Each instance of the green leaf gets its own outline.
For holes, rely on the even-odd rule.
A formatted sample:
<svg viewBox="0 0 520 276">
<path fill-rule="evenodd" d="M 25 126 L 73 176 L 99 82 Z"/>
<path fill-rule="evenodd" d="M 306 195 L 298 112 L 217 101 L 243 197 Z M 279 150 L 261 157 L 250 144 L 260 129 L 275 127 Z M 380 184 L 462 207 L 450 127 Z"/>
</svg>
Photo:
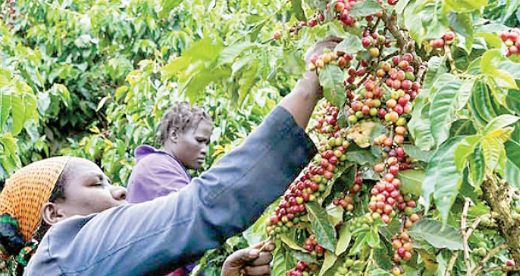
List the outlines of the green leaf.
<svg viewBox="0 0 520 276">
<path fill-rule="evenodd" d="M 326 210 L 319 207 L 319 205 L 313 202 L 306 203 L 306 208 L 310 218 L 311 224 L 317 239 L 318 243 L 324 248 L 333 252 L 335 247 L 336 241 L 335 230 L 328 220 Z"/>
<path fill-rule="evenodd" d="M 319 76 L 319 81 L 323 89 L 323 93 L 326 99 L 336 106 L 342 106 L 345 101 L 346 90 L 343 84 L 343 72 L 338 66 L 327 64 L 321 69 Z"/>
<path fill-rule="evenodd" d="M 292 7 L 292 11 L 297 19 L 300 21 L 307 21 L 307 20 L 304 9 L 302 7 L 303 1 L 301 0 L 291 0 Z"/>
<path fill-rule="evenodd" d="M 317 262 L 317 258 L 308 253 L 306 253 L 299 251 L 291 251 L 293 257 L 298 260 L 300 261 L 311 262 Z"/>
<path fill-rule="evenodd" d="M 352 54 L 356 54 L 359 51 L 364 50 L 364 48 L 359 37 L 354 35 L 347 35 L 349 36 L 345 38 L 335 47 L 334 51 L 337 52 L 339 51 Z"/>
<path fill-rule="evenodd" d="M 376 13 L 382 9 L 381 5 L 376 2 L 377 1 L 371 0 L 367 0 L 356 4 L 349 12 L 350 16 L 355 17 L 364 17 L 375 14 Z"/>
<path fill-rule="evenodd" d="M 484 159 L 486 168 L 490 170 L 491 171 L 495 170 L 495 169 L 499 163 L 500 157 L 503 153 L 501 152 L 504 152 L 504 145 L 495 141 L 488 139 L 483 139 L 482 142 L 482 146 Z"/>
<path fill-rule="evenodd" d="M 439 56 L 434 56 L 428 60 L 428 70 L 425 75 L 424 80 L 422 87 L 423 90 L 420 95 L 424 95 L 428 96 L 430 94 L 430 90 L 433 85 L 439 77 L 447 73 L 446 60 L 446 56 L 438 57 Z"/>
<path fill-rule="evenodd" d="M 176 58 L 172 60 L 167 64 L 161 68 L 161 77 L 163 80 L 172 79 L 180 72 L 185 70 L 190 66 L 191 58 L 182 56 Z"/>
<path fill-rule="evenodd" d="M 487 4 L 487 0 L 447 0 L 445 1 L 446 5 L 446 10 L 451 10 L 457 12 L 471 12 L 475 10 L 479 10 L 481 8 L 486 6 Z"/>
<path fill-rule="evenodd" d="M 404 149 L 407 155 L 415 159 L 417 159 L 424 162 L 429 162 L 433 154 L 433 152 L 429 151 L 424 151 L 413 145 L 405 144 L 404 143 L 401 147 Z"/>
<path fill-rule="evenodd" d="M 274 251 L 273 255 L 273 259 L 271 269 L 271 275 L 276 276 L 285 276 L 285 272 L 288 270 L 286 266 L 285 250 L 283 247 L 279 247 Z"/>
<path fill-rule="evenodd" d="M 329 251 L 325 251 L 325 258 L 322 266 L 319 273 L 319 276 L 323 276 L 327 270 L 328 270 L 333 266 L 337 259 L 338 258 L 333 252 Z"/>
<path fill-rule="evenodd" d="M 368 245 L 372 248 L 379 248 L 380 246 L 380 239 L 379 234 L 372 229 L 372 231 L 368 232 L 367 237 L 367 241 Z"/>
<path fill-rule="evenodd" d="M 351 240 L 352 235 L 349 229 L 348 224 L 343 224 L 340 229 L 339 232 L 339 237 L 335 252 L 337 255 L 341 255 L 342 253 L 346 251 Z"/>
<path fill-rule="evenodd" d="M 0 132 L 3 132 L 3 127 L 6 123 L 11 109 L 11 94 L 3 93 L 1 95 L 0 93 L 1 100 L 1 104 L 0 109 L 1 107 L 0 114 Z"/>
<path fill-rule="evenodd" d="M 491 100 L 489 92 L 489 88 L 485 82 L 481 80 L 477 80 L 473 88 L 472 95 L 470 99 L 470 107 L 475 115 L 477 115 L 485 121 L 489 121 L 498 116 L 497 115 L 491 103 Z"/>
<path fill-rule="evenodd" d="M 409 169 L 411 170 L 407 170 L 401 171 L 399 172 L 397 177 L 401 180 L 402 185 L 400 188 L 401 191 L 406 193 L 410 193 L 416 196 L 420 196 L 421 194 L 422 188 L 422 184 L 425 176 L 425 172 L 422 170 L 415 170 Z"/>
<path fill-rule="evenodd" d="M 390 276 L 394 275 L 380 268 L 377 268 L 375 269 L 370 270 L 369 275 L 370 276 Z"/>
<path fill-rule="evenodd" d="M 12 155 L 16 155 L 17 145 L 16 146 L 17 139 L 13 137 L 11 133 L 7 133 L 2 136 L 1 137 L 0 141 L 4 147 L 4 149 L 3 149 L 7 156 Z"/>
<path fill-rule="evenodd" d="M 159 6 L 162 8 L 158 13 L 158 15 L 160 19 L 168 17 L 169 13 L 181 3 L 182 3 L 182 0 L 163 0 L 161 5 Z"/>
<path fill-rule="evenodd" d="M 359 234 L 355 240 L 355 242 L 350 251 L 349 250 L 349 255 L 351 256 L 361 252 L 362 248 L 366 246 L 367 244 L 367 234 L 368 233 L 364 232 L 360 234 Z"/>
<path fill-rule="evenodd" d="M 469 181 L 470 179 L 472 185 L 477 187 L 480 186 L 484 179 L 485 173 L 485 163 L 481 145 L 479 146 L 474 149 L 476 150 L 469 156 L 470 172 L 469 176 Z"/>
<path fill-rule="evenodd" d="M 463 82 L 458 93 L 457 102 L 457 110 L 459 110 L 463 109 L 466 105 L 472 92 L 475 81 L 475 79 L 468 79 Z"/>
<path fill-rule="evenodd" d="M 514 89 L 518 89 L 515 81 L 511 74 L 505 70 L 497 68 L 498 61 L 505 59 L 499 50 L 488 50 L 483 54 L 481 62 L 481 67 L 482 73 L 489 75 L 493 80 L 497 81 L 498 85 L 505 88 Z M 504 103 L 500 99 L 499 100 L 503 105 Z"/>
<path fill-rule="evenodd" d="M 376 159 L 369 150 L 359 149 L 355 150 L 346 152 L 347 161 L 354 162 L 361 165 L 370 164 L 375 163 Z"/>
<path fill-rule="evenodd" d="M 282 242 L 283 242 L 290 248 L 294 250 L 298 250 L 303 252 L 307 252 L 304 248 L 300 247 L 297 242 L 289 237 L 288 235 L 284 234 L 280 234 L 280 238 Z"/>
<path fill-rule="evenodd" d="M 457 171 L 462 172 L 463 168 L 467 161 L 468 156 L 474 152 L 475 148 L 479 143 L 481 141 L 482 137 L 481 135 L 472 135 L 474 136 L 469 136 L 465 138 L 464 139 L 457 147 L 455 150 L 454 154 L 454 158 Z"/>
<path fill-rule="evenodd" d="M 330 223 L 334 226 L 338 225 L 339 223 L 343 221 L 343 217 L 344 209 L 340 206 L 339 205 L 337 206 L 333 204 L 329 204 L 326 208 L 326 209 Z"/>
<path fill-rule="evenodd" d="M 400 0 L 402 1 L 398 1 L 398 2 L 395 6 L 394 11 L 399 15 L 401 15 L 408 4 L 409 4 L 410 0 Z"/>
<path fill-rule="evenodd" d="M 25 108 L 23 100 L 23 95 L 12 95 L 12 118 L 13 122 L 12 131 L 13 135 L 15 135 L 19 134 L 23 127 L 23 125 L 25 121 Z"/>
<path fill-rule="evenodd" d="M 473 26 L 472 18 L 470 13 L 460 13 L 450 12 L 447 16 L 449 21 L 449 25 L 457 34 L 461 35 L 466 39 L 464 44 L 466 52 L 470 54 L 474 40 L 473 35 Z"/>
<path fill-rule="evenodd" d="M 462 237 L 459 231 L 448 225 L 443 228 L 442 224 L 434 220 L 426 219 L 422 219 L 411 226 L 410 230 L 408 232 L 413 239 L 422 240 L 426 241 L 436 248 L 445 248 L 449 250 L 463 250 Z"/>
<path fill-rule="evenodd" d="M 457 98 L 458 92 L 461 86 L 461 81 L 454 79 L 453 80 L 444 84 L 435 91 L 433 96 L 429 114 L 430 115 L 431 131 L 437 145 L 439 145 L 447 139 L 449 138 L 449 132 L 451 125 L 455 118 L 455 111 L 458 107 Z"/>
<path fill-rule="evenodd" d="M 493 119 L 488 123 L 483 132 L 483 135 L 486 136 L 491 134 L 495 131 L 503 128 L 514 123 L 520 119 L 520 117 L 515 116 L 511 115 L 501 115 Z"/>
<path fill-rule="evenodd" d="M 434 196 L 435 204 L 441 215 L 444 225 L 447 221 L 448 214 L 458 193 L 462 180 L 463 175 L 456 170 L 454 155 L 455 150 L 464 137 L 457 137 L 449 140 L 438 149 L 430 161 L 426 170 L 422 188 L 422 193 L 425 200 L 426 209 L 429 209 L 430 197 L 433 192 Z"/>
</svg>

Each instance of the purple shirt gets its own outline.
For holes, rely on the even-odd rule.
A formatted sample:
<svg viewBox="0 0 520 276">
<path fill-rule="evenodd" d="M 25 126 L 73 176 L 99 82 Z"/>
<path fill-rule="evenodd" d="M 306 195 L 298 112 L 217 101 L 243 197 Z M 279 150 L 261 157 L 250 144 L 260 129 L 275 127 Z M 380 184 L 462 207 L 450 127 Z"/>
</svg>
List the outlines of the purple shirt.
<svg viewBox="0 0 520 276">
<path fill-rule="evenodd" d="M 139 203 L 151 200 L 159 197 L 168 195 L 173 192 L 176 192 L 188 185 L 191 181 L 191 178 L 181 163 L 173 156 L 165 152 L 148 145 L 140 145 L 135 150 L 136 163 L 129 178 L 127 186 L 127 201 L 131 203 Z"/>
</svg>

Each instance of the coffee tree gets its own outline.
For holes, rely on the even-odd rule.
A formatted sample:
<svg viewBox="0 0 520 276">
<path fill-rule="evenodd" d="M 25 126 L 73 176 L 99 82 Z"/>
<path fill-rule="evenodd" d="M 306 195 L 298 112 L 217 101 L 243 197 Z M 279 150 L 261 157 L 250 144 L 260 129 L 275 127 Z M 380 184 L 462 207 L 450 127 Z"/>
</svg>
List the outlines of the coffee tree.
<svg viewBox="0 0 520 276">
<path fill-rule="evenodd" d="M 25 163 L 61 153 L 84 157 L 98 162 L 115 183 L 125 184 L 133 165 L 133 148 L 142 143 L 154 144 L 155 128 L 164 110 L 174 101 L 189 100 L 208 107 L 216 125 L 205 169 L 223 153 L 238 145 L 306 70 L 317 73 L 325 99 L 319 103 L 307 131 L 314 140 L 320 152 L 287 189 L 242 236 L 250 243 L 270 239 L 277 244 L 272 267 L 272 275 L 515 275 L 520 259 L 519 226 L 520 150 L 519 37 L 519 1 L 391 0 L 362 0 L 220 1 L 198 0 L 189 1 L 143 0 L 117 1 L 92 0 L 50 1 L 13 0 L 0 3 L 0 165 L 0 179 L 4 179 Z M 225 255 L 246 244 L 241 237 L 233 237 L 219 250 L 209 251 L 194 274 L 206 268 L 206 275 L 216 274 Z M 343 40 L 335 49 L 304 62 L 305 50 L 331 34 Z"/>
<path fill-rule="evenodd" d="M 279 246 L 275 254 L 273 274 L 293 276 L 310 275 L 501 275 L 518 270 L 519 251 L 518 174 L 517 97 L 518 62 L 517 53 L 518 29 L 506 27 L 490 20 L 486 13 L 484 1 L 462 4 L 452 1 L 337 1 L 291 2 L 296 21 L 284 33 L 274 32 L 273 39 L 297 41 L 315 33 L 312 28 L 319 28 L 344 39 L 335 49 L 310 59 L 307 69 L 317 73 L 326 99 L 315 112 L 315 120 L 308 132 L 318 140 L 319 154 L 264 216 L 244 234 L 253 241 L 257 235 L 276 241 Z"/>
</svg>

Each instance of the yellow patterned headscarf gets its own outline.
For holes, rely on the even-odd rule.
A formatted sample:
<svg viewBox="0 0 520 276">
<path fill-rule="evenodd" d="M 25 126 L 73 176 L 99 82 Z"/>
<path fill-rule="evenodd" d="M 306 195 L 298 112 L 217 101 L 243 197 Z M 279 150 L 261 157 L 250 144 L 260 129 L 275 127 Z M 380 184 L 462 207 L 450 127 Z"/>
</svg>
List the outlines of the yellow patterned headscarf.
<svg viewBox="0 0 520 276">
<path fill-rule="evenodd" d="M 32 239 L 40 224 L 41 220 L 41 209 L 44 203 L 48 202 L 51 196 L 53 190 L 66 164 L 70 157 L 54 157 L 32 163 L 20 169 L 7 180 L 0 196 L 0 215 L 8 214 L 17 223 L 19 231 L 26 242 Z"/>
</svg>

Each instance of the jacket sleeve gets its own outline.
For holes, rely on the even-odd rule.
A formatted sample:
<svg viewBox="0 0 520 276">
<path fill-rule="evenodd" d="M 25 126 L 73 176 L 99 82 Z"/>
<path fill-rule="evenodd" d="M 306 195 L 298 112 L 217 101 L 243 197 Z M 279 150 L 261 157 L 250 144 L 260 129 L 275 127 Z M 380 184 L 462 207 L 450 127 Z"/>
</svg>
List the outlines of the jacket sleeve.
<svg viewBox="0 0 520 276">
<path fill-rule="evenodd" d="M 211 169 L 192 181 L 186 188 L 173 195 L 138 204 L 130 204 L 111 209 L 96 215 L 78 229 L 72 230 L 77 232 L 69 242 L 64 242 L 63 238 L 66 234 L 60 232 L 58 225 L 48 233 L 49 255 L 58 260 L 60 269 L 68 275 L 140 275 L 158 275 L 169 271 L 173 268 L 188 264 L 202 255 L 206 250 L 220 246 L 229 237 L 245 229 L 256 220 L 265 208 L 285 190 L 287 186 L 316 153 L 315 146 L 286 110 L 278 106 L 265 118 L 263 123 L 246 139 L 242 145 L 219 160 Z"/>
</svg>

